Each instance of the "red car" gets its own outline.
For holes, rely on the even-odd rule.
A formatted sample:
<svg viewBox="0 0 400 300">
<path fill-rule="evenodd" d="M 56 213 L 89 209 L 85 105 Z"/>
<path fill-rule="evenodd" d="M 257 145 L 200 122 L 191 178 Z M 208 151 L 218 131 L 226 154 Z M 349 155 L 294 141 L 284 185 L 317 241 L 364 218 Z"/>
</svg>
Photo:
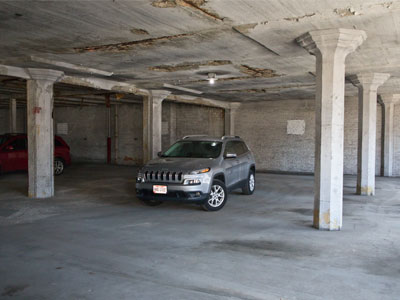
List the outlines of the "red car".
<svg viewBox="0 0 400 300">
<path fill-rule="evenodd" d="M 6 134 L 4 135 L 0 135 L 0 173 L 13 171 L 28 170 L 27 134 Z M 71 163 L 70 152 L 70 148 L 62 138 L 58 136 L 55 136 L 54 147 L 54 174 L 59 175 L 63 173 L 65 167 Z"/>
</svg>

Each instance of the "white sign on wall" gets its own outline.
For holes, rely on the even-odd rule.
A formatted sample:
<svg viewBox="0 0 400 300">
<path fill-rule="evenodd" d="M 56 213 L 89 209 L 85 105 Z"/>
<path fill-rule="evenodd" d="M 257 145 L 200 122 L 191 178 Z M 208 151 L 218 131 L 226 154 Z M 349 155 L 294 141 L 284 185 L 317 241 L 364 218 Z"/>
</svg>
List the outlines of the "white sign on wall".
<svg viewBox="0 0 400 300">
<path fill-rule="evenodd" d="M 296 135 L 303 135 L 305 132 L 305 120 L 288 120 L 287 123 L 287 134 Z"/>
<path fill-rule="evenodd" d="M 68 135 L 68 123 L 57 123 L 57 134 L 62 135 Z"/>
</svg>

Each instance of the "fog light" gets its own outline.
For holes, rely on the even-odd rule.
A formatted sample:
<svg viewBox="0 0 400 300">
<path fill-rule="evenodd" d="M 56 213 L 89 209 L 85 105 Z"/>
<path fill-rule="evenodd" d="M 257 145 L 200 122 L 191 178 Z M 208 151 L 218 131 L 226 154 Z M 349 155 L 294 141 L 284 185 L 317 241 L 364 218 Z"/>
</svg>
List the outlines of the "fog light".
<svg viewBox="0 0 400 300">
<path fill-rule="evenodd" d="M 185 179 L 184 181 L 184 185 L 197 185 L 201 184 L 201 180 L 199 179 Z"/>
<path fill-rule="evenodd" d="M 195 195 L 196 197 L 200 197 L 201 193 L 200 195 L 200 192 L 196 192 Z"/>
</svg>

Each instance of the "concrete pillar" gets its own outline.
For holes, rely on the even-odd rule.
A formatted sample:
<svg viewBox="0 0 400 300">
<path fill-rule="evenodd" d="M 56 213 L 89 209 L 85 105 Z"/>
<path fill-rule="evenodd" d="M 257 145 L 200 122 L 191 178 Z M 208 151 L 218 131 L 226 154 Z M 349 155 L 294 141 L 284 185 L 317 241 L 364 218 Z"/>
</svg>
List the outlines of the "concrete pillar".
<svg viewBox="0 0 400 300">
<path fill-rule="evenodd" d="M 10 133 L 16 133 L 17 131 L 17 104 L 16 99 L 10 99 L 9 114 L 9 129 Z"/>
<path fill-rule="evenodd" d="M 177 138 L 177 128 L 176 109 L 176 104 L 171 102 L 170 107 L 169 124 L 169 129 L 170 145 L 171 145 L 176 142 Z"/>
<path fill-rule="evenodd" d="M 169 91 L 159 90 L 151 90 L 149 96 L 144 97 L 143 106 L 143 147 L 144 151 L 143 156 L 144 163 L 156 157 L 158 152 L 162 150 L 162 102 L 170 93 Z"/>
<path fill-rule="evenodd" d="M 225 121 L 225 135 L 228 136 L 234 136 L 235 134 L 235 119 L 238 109 L 239 108 L 241 104 L 239 103 L 231 103 L 229 108 L 225 108 L 225 113 L 224 117 Z"/>
<path fill-rule="evenodd" d="M 391 177 L 393 172 L 394 148 L 394 108 L 395 104 L 400 100 L 400 94 L 390 95 L 380 95 L 384 106 L 384 139 L 383 146 L 384 144 L 383 153 L 383 176 Z"/>
<path fill-rule="evenodd" d="M 348 54 L 354 51 L 367 38 L 364 31 L 348 29 L 329 29 L 310 31 L 297 39 L 298 43 L 316 57 L 316 103 L 315 178 L 314 227 L 323 230 L 340 230 L 342 226 L 343 174 L 344 108 L 345 66 L 345 59 Z"/>
<path fill-rule="evenodd" d="M 376 149 L 376 125 L 377 103 L 377 88 L 381 85 L 390 77 L 390 74 L 378 73 L 362 73 L 348 77 L 359 89 L 358 122 L 358 157 L 357 180 L 357 189 L 356 193 L 359 195 L 375 195 L 375 171 Z"/>
<path fill-rule="evenodd" d="M 54 145 L 53 122 L 52 116 L 53 110 L 53 84 L 64 74 L 59 71 L 41 69 L 28 69 L 31 79 L 27 80 L 27 119 L 28 151 L 29 194 L 30 198 L 46 198 L 54 196 L 54 179 L 53 175 Z"/>
</svg>

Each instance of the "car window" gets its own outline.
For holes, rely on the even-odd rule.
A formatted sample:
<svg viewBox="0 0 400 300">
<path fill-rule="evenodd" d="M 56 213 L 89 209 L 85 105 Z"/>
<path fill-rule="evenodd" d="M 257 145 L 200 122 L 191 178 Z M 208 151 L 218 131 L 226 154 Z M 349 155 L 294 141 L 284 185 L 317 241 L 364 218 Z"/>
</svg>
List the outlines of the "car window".
<svg viewBox="0 0 400 300">
<path fill-rule="evenodd" d="M 27 148 L 26 142 L 26 138 L 17 138 L 16 140 L 12 141 L 9 145 L 13 147 L 14 150 L 26 150 Z"/>
<path fill-rule="evenodd" d="M 235 144 L 235 143 L 236 142 L 230 141 L 226 143 L 224 154 L 225 155 L 229 153 L 230 154 L 237 154 Z"/>
<path fill-rule="evenodd" d="M 62 147 L 63 145 L 61 141 L 56 138 L 55 137 L 54 143 L 55 147 Z"/>
<path fill-rule="evenodd" d="M 227 142 L 226 145 L 224 155 L 225 155 L 228 153 L 233 153 L 239 156 L 243 154 L 248 152 L 248 149 L 244 142 L 240 141 L 229 141 L 231 142 Z"/>
<path fill-rule="evenodd" d="M 240 141 L 236 141 L 238 142 L 235 142 L 235 146 L 236 152 L 238 156 L 246 153 L 247 151 L 248 153 L 248 149 L 244 142 Z"/>
<path fill-rule="evenodd" d="M 171 146 L 171 147 L 162 154 L 162 157 L 181 157 L 202 158 L 216 158 L 220 155 L 221 151 L 222 143 L 213 141 L 180 141 Z"/>
</svg>

